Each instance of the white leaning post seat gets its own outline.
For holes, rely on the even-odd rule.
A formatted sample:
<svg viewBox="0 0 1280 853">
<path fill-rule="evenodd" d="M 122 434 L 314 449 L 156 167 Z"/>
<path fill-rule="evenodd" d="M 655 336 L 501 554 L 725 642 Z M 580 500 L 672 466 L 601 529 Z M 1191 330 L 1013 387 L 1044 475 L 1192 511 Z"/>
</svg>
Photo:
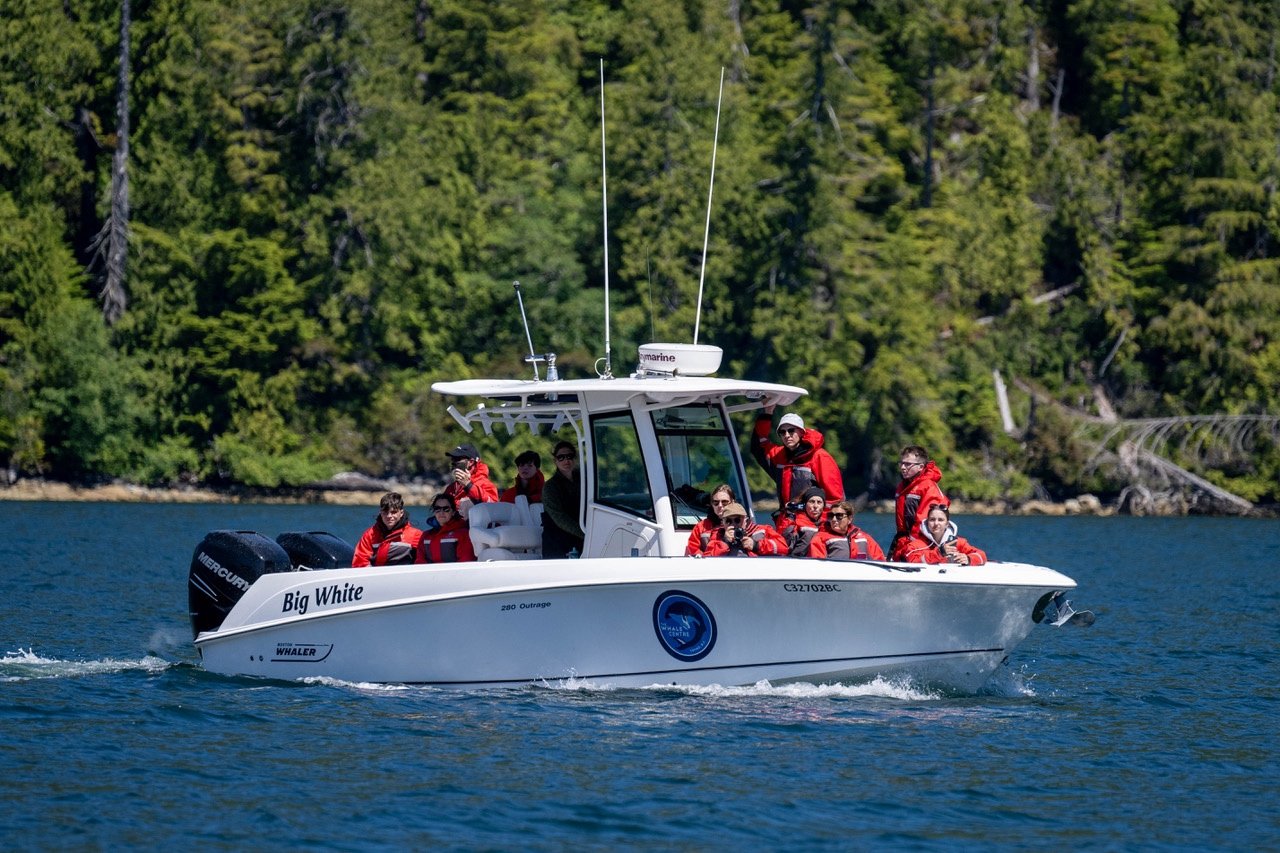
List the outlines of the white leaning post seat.
<svg viewBox="0 0 1280 853">
<path fill-rule="evenodd" d="M 516 503 L 490 502 L 476 504 L 471 507 L 469 519 L 470 534 L 478 562 L 507 559 L 536 559 L 541 557 L 542 533 L 540 504 L 530 506 L 525 496 L 517 496 Z"/>
</svg>

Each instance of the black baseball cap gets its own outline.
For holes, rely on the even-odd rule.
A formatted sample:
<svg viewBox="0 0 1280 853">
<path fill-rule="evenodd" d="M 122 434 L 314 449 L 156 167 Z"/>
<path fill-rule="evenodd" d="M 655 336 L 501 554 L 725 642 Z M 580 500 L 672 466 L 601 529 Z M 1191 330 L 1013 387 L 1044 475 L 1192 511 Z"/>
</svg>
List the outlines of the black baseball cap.
<svg viewBox="0 0 1280 853">
<path fill-rule="evenodd" d="M 446 456 L 456 459 L 479 459 L 480 455 L 476 449 L 471 443 L 461 444 L 446 452 Z"/>
</svg>

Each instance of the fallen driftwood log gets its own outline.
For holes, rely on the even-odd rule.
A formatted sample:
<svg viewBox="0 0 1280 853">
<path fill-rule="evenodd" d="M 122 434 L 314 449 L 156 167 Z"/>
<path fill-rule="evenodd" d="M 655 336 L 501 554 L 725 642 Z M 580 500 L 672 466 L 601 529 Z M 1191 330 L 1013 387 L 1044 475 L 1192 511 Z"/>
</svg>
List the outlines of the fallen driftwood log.
<svg viewBox="0 0 1280 853">
<path fill-rule="evenodd" d="M 1204 493 L 1226 510 L 1247 513 L 1254 509 L 1252 502 L 1212 483 L 1160 456 L 1130 441 L 1120 444 L 1119 455 L 1122 465 L 1136 475 L 1140 475 L 1140 468 L 1145 467 L 1171 482 L 1179 483 Z M 1125 511 L 1125 493 L 1121 492 L 1121 511 Z M 1150 491 L 1142 487 L 1148 503 L 1152 497 Z M 1142 492 L 1135 492 L 1141 497 Z M 1129 487 L 1128 492 L 1135 487 Z"/>
</svg>

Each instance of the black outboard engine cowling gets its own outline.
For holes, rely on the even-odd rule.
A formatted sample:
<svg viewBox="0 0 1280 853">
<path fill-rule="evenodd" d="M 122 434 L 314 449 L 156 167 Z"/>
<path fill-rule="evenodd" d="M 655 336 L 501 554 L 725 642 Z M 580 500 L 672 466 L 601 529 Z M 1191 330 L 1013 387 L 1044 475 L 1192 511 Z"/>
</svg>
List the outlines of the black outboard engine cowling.
<svg viewBox="0 0 1280 853">
<path fill-rule="evenodd" d="M 344 540 L 325 531 L 312 531 L 308 532 L 285 532 L 276 537 L 276 542 L 286 551 L 294 570 L 314 570 L 351 568 L 354 557 L 354 548 Z"/>
<path fill-rule="evenodd" d="M 219 628 L 227 615 L 256 579 L 265 574 L 292 571 L 289 555 L 274 541 L 253 531 L 218 530 L 208 533 L 195 550 L 189 573 L 189 611 L 194 635 Z"/>
</svg>

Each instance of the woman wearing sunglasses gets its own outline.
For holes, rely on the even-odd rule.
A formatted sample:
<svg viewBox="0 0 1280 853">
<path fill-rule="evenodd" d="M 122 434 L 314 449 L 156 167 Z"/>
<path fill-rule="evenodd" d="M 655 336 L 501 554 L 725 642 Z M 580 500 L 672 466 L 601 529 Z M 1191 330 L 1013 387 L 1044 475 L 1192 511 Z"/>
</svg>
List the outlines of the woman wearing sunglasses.
<svg viewBox="0 0 1280 853">
<path fill-rule="evenodd" d="M 710 494 L 708 513 L 706 517 L 698 522 L 691 532 L 686 549 L 686 556 L 704 556 L 713 535 L 722 525 L 721 514 L 725 507 L 736 502 L 736 496 L 731 486 L 725 482 L 716 486 Z"/>
<path fill-rule="evenodd" d="M 470 538 L 469 527 L 466 520 L 459 515 L 454 497 L 442 492 L 434 498 L 431 505 L 434 517 L 439 526 L 423 532 L 419 547 L 417 563 L 438 563 L 471 562 L 476 560 L 474 548 Z"/>
<path fill-rule="evenodd" d="M 581 508 L 581 477 L 577 464 L 577 446 L 563 439 L 554 446 L 553 453 L 556 470 L 544 486 L 542 496 L 543 510 L 543 558 L 562 558 L 574 553 L 581 556 L 585 536 L 579 521 Z"/>
<path fill-rule="evenodd" d="M 870 535 L 853 524 L 853 503 L 847 500 L 837 502 L 830 507 L 826 521 L 814 537 L 810 545 L 808 556 L 824 559 L 841 560 L 885 560 L 884 551 Z"/>
</svg>

